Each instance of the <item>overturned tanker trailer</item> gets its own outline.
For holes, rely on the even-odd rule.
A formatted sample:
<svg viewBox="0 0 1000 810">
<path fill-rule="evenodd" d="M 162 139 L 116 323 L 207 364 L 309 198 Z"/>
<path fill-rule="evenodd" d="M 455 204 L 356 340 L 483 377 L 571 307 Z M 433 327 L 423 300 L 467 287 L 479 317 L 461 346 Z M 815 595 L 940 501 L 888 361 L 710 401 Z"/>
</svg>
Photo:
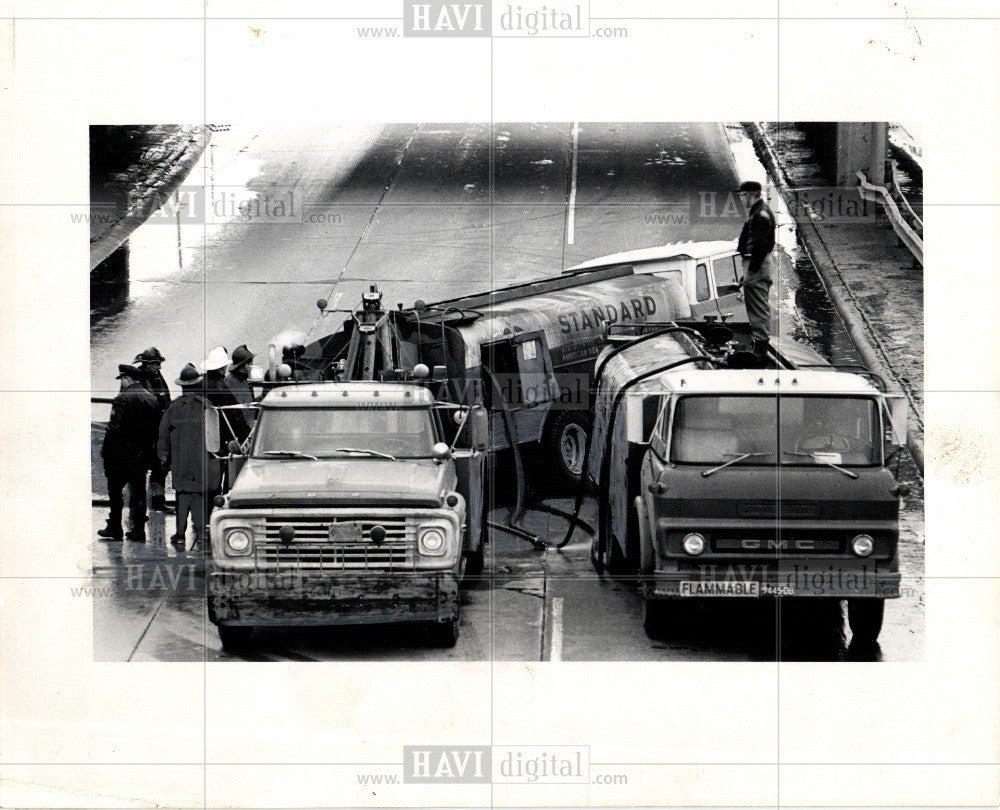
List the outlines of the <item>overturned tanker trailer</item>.
<svg viewBox="0 0 1000 810">
<path fill-rule="evenodd" d="M 376 288 L 365 294 L 362 308 L 352 312 L 340 329 L 308 345 L 284 348 L 282 359 L 297 380 L 398 379 L 419 363 L 430 367 L 439 385 L 438 397 L 463 406 L 484 403 L 489 412 L 491 451 L 534 445 L 540 448 L 558 476 L 571 484 L 579 480 L 590 422 L 593 360 L 605 344 L 608 326 L 691 318 L 691 306 L 677 280 L 636 272 L 630 267 L 618 266 L 510 286 L 479 294 L 385 311 L 381 305 L 381 295 Z M 374 352 L 359 352 L 351 337 L 357 332 L 374 347 Z M 319 301 L 320 308 L 327 314 L 326 301 Z"/>
</svg>

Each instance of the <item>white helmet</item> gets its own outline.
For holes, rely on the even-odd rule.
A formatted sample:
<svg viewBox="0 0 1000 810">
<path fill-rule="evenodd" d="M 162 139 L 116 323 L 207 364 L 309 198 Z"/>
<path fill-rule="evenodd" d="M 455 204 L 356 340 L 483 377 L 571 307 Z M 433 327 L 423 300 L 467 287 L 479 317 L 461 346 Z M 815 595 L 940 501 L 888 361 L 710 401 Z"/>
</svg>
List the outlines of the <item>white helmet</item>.
<svg viewBox="0 0 1000 810">
<path fill-rule="evenodd" d="M 218 346 L 212 349 L 200 365 L 200 370 L 204 372 L 214 371 L 226 368 L 230 362 L 228 351 L 224 346 Z"/>
</svg>

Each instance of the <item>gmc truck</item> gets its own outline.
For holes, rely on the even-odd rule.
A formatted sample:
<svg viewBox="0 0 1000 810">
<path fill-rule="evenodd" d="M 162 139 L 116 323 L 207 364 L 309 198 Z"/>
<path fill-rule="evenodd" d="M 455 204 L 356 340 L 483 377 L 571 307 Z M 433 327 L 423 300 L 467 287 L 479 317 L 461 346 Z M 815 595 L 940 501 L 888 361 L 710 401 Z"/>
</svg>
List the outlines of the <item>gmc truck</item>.
<svg viewBox="0 0 1000 810">
<path fill-rule="evenodd" d="M 710 329 L 696 323 L 647 328 L 646 334 L 621 335 L 600 360 L 593 449 L 588 460 L 588 476 L 601 493 L 600 531 L 591 554 L 599 569 L 637 570 L 643 598 L 645 630 L 653 637 L 663 634 L 687 598 L 821 597 L 847 600 L 849 622 L 856 641 L 875 642 L 882 626 L 885 599 L 899 596 L 898 538 L 899 498 L 906 492 L 889 466 L 905 441 L 906 401 L 859 369 L 836 369 L 806 347 L 777 339 L 764 369 L 746 349 L 750 337 L 738 327 Z"/>
</svg>

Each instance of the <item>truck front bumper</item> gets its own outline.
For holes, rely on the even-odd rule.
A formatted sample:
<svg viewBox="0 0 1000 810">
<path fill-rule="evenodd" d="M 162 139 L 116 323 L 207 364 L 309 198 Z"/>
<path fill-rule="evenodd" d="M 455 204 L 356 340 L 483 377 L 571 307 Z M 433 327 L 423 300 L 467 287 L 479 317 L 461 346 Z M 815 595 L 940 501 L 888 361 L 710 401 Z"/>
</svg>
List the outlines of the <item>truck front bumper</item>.
<svg viewBox="0 0 1000 810">
<path fill-rule="evenodd" d="M 874 561 L 862 564 L 840 561 L 824 561 L 780 560 L 776 562 L 728 565 L 722 562 L 700 565 L 663 560 L 651 578 L 645 579 L 642 588 L 645 598 L 712 597 L 749 598 L 766 596 L 848 598 L 899 598 L 901 574 L 887 563 L 883 569 Z"/>
<path fill-rule="evenodd" d="M 208 607 L 210 620 L 216 624 L 235 626 L 327 626 L 400 622 L 446 621 L 458 618 L 458 579 L 455 571 L 439 571 L 388 573 L 350 572 L 344 574 L 252 571 L 244 572 L 215 571 L 209 577 Z"/>
</svg>

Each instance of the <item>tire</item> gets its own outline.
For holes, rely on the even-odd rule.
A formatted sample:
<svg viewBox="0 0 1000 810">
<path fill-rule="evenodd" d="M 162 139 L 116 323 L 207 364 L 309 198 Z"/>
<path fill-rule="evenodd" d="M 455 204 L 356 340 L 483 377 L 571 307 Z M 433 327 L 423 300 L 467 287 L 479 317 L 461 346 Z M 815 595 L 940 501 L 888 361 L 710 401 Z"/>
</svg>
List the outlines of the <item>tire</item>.
<svg viewBox="0 0 1000 810">
<path fill-rule="evenodd" d="M 610 511 L 607 505 L 601 505 L 600 510 L 600 517 L 602 532 L 606 539 L 606 545 L 601 562 L 601 567 L 603 571 L 612 576 L 618 576 L 629 572 L 629 566 L 627 558 L 623 553 L 611 530 L 610 521 Z"/>
<path fill-rule="evenodd" d="M 642 621 L 644 630 L 649 638 L 655 640 L 662 639 L 666 634 L 669 624 L 669 617 L 671 604 L 666 600 L 644 598 L 642 606 Z"/>
<path fill-rule="evenodd" d="M 639 572 L 643 575 L 651 575 L 655 572 L 656 554 L 652 540 L 649 535 L 649 526 L 646 514 L 646 508 L 641 496 L 635 499 L 635 508 L 638 532 L 639 556 Z"/>
<path fill-rule="evenodd" d="M 248 627 L 227 625 L 219 625 L 217 628 L 223 650 L 230 652 L 237 652 L 245 650 L 249 647 L 252 636 L 252 628 Z"/>
<path fill-rule="evenodd" d="M 489 537 L 489 505 L 485 486 L 482 492 L 481 518 L 479 530 L 480 536 L 479 548 L 466 554 L 465 576 L 478 577 L 484 571 L 486 545 Z"/>
<path fill-rule="evenodd" d="M 604 572 L 604 567 L 602 558 L 599 552 L 599 532 L 594 534 L 591 542 L 590 551 L 590 556 L 591 562 L 596 572 L 600 574 Z"/>
<path fill-rule="evenodd" d="M 456 645 L 459 635 L 459 620 L 458 617 L 444 622 L 432 622 L 427 625 L 427 638 L 428 642 L 432 647 L 441 648 L 451 648 Z"/>
<path fill-rule="evenodd" d="M 481 539 L 478 549 L 467 553 L 466 558 L 465 577 L 478 577 L 484 571 L 485 553 L 485 540 Z"/>
<path fill-rule="evenodd" d="M 560 411 L 551 416 L 545 430 L 544 439 L 544 453 L 553 473 L 562 484 L 572 487 L 579 487 L 585 460 L 586 443 L 590 430 L 590 421 L 586 415 L 577 411 Z"/>
<path fill-rule="evenodd" d="M 848 621 L 853 635 L 852 643 L 873 643 L 877 641 L 883 624 L 885 599 L 880 598 L 859 598 L 855 599 L 848 599 Z"/>
</svg>

